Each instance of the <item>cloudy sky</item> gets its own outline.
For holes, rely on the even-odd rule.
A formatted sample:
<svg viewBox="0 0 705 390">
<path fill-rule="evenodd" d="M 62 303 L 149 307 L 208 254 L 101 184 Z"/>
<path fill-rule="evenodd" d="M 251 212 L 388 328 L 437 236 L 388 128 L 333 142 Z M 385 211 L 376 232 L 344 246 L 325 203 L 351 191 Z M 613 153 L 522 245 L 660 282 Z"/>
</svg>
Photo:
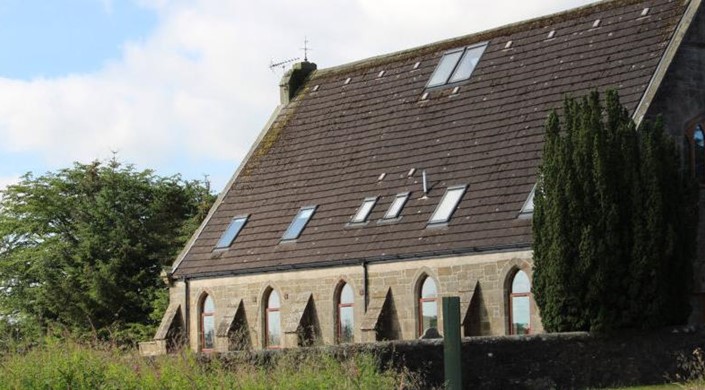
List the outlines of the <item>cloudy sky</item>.
<svg viewBox="0 0 705 390">
<path fill-rule="evenodd" d="M 0 0 L 0 189 L 28 171 L 38 174 L 70 166 L 73 161 L 87 162 L 109 158 L 115 150 L 123 161 L 134 163 L 138 169 L 153 168 L 161 175 L 181 174 L 187 179 L 199 179 L 208 174 L 216 191 L 221 191 L 278 102 L 278 82 L 283 70 L 268 67 L 273 62 L 301 56 L 305 36 L 309 41 L 309 59 L 323 68 L 462 35 L 591 3 L 595 0 L 277 0 Z"/>
</svg>

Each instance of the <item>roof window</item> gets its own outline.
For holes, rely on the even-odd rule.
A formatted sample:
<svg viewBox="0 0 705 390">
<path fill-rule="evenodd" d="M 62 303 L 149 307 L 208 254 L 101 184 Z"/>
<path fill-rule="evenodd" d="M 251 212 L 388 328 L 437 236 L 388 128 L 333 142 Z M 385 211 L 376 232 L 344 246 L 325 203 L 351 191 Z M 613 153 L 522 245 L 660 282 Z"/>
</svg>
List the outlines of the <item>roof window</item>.
<svg viewBox="0 0 705 390">
<path fill-rule="evenodd" d="M 521 211 L 519 215 L 519 218 L 529 218 L 533 215 L 534 207 L 534 197 L 536 186 L 534 185 L 527 199 L 522 207 Z"/>
<path fill-rule="evenodd" d="M 352 218 L 351 223 L 361 223 L 366 222 L 369 215 L 377 200 L 377 197 L 369 197 L 364 199 L 362 204 L 359 208 L 356 213 Z"/>
<path fill-rule="evenodd" d="M 552 30 L 548 33 L 547 38 L 547 39 L 551 39 L 555 37 L 556 31 L 557 30 Z"/>
<path fill-rule="evenodd" d="M 467 188 L 466 184 L 461 186 L 448 187 L 440 202 L 429 221 L 428 224 L 438 224 L 447 223 L 458 205 Z"/>
<path fill-rule="evenodd" d="M 404 193 L 400 193 L 396 195 L 394 200 L 385 214 L 383 218 L 386 219 L 393 219 L 398 218 L 403 208 L 409 197 L 409 191 Z"/>
<path fill-rule="evenodd" d="M 302 207 L 294 218 L 282 237 L 282 240 L 293 240 L 298 238 L 315 211 L 317 206 L 308 206 Z"/>
<path fill-rule="evenodd" d="M 427 86 L 427 88 L 451 84 L 469 79 L 488 43 L 480 44 L 450 51 L 444 54 L 432 75 Z"/>
<path fill-rule="evenodd" d="M 643 17 L 647 16 L 650 10 L 650 7 L 649 9 L 648 7 L 643 9 L 640 16 Z"/>
<path fill-rule="evenodd" d="M 602 20 L 598 19 L 596 20 L 595 20 L 592 26 L 594 28 L 596 28 L 600 26 L 601 22 L 601 21 Z"/>
<path fill-rule="evenodd" d="M 248 216 L 239 216 L 233 218 L 225 231 L 217 243 L 214 249 L 221 249 L 228 248 L 239 234 L 245 224 L 247 220 Z"/>
</svg>

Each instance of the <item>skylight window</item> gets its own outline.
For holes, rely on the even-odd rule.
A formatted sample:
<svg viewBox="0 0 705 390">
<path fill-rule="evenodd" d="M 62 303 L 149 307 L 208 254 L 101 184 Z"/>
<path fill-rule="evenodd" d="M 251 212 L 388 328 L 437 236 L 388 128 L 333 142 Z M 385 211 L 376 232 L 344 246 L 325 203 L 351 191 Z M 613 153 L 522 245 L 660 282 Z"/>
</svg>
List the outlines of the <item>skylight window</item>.
<svg viewBox="0 0 705 390">
<path fill-rule="evenodd" d="M 449 187 L 446 191 L 440 202 L 429 221 L 428 224 L 438 224 L 447 223 L 458 205 L 468 186 L 462 185 L 464 186 L 459 186 Z"/>
<path fill-rule="evenodd" d="M 307 206 L 301 208 L 287 229 L 282 237 L 282 240 L 293 240 L 298 238 L 315 211 L 317 206 Z"/>
<path fill-rule="evenodd" d="M 398 218 L 403 208 L 409 197 L 409 192 L 397 194 L 394 200 L 385 214 L 383 218 L 386 219 L 393 219 Z"/>
<path fill-rule="evenodd" d="M 519 217 L 522 218 L 528 218 L 532 216 L 534 209 L 534 197 L 536 186 L 534 186 L 531 191 L 521 210 Z"/>
<path fill-rule="evenodd" d="M 462 81 L 469 79 L 486 47 L 487 43 L 477 45 L 446 52 L 441 59 L 430 79 L 427 88 L 449 84 Z"/>
<path fill-rule="evenodd" d="M 364 199 L 362 204 L 352 219 L 350 223 L 361 223 L 366 222 L 369 215 L 377 200 L 377 197 L 369 197 Z"/>
<path fill-rule="evenodd" d="M 228 248 L 239 234 L 246 222 L 248 217 L 246 216 L 239 216 L 232 219 L 229 225 L 217 243 L 214 249 L 221 249 Z"/>
</svg>

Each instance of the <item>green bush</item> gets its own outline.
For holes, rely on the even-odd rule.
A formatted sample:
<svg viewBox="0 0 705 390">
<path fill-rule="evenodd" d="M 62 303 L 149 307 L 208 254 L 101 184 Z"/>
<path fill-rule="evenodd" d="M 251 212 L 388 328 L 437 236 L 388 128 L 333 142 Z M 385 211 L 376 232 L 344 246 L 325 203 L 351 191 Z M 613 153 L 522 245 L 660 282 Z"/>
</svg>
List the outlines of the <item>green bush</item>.
<svg viewBox="0 0 705 390">
<path fill-rule="evenodd" d="M 654 328 L 685 323 L 688 317 L 697 224 L 697 186 L 689 173 L 682 169 L 676 146 L 659 121 L 652 123 L 644 122 L 638 130 L 628 111 L 620 104 L 617 92 L 607 92 L 604 107 L 597 91 L 579 100 L 566 99 L 560 119 L 556 112 L 551 113 L 546 126 L 546 139 L 535 195 L 535 208 L 533 216 L 534 257 L 533 292 L 541 313 L 543 327 L 550 332 L 581 331 L 607 331 L 623 328 Z"/>
</svg>

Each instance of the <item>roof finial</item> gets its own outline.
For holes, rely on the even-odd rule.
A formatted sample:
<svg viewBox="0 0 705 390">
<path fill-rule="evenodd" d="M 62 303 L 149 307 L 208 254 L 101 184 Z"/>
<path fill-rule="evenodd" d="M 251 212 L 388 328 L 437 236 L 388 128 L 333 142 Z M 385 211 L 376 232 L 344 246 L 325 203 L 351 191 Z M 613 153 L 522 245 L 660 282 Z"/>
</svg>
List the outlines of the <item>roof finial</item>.
<svg viewBox="0 0 705 390">
<path fill-rule="evenodd" d="M 304 50 L 304 62 L 308 62 L 308 58 L 307 57 L 308 51 L 311 51 L 312 49 L 308 47 L 308 42 L 309 42 L 306 36 L 305 37 L 304 43 L 304 47 L 299 49 Z"/>
</svg>

